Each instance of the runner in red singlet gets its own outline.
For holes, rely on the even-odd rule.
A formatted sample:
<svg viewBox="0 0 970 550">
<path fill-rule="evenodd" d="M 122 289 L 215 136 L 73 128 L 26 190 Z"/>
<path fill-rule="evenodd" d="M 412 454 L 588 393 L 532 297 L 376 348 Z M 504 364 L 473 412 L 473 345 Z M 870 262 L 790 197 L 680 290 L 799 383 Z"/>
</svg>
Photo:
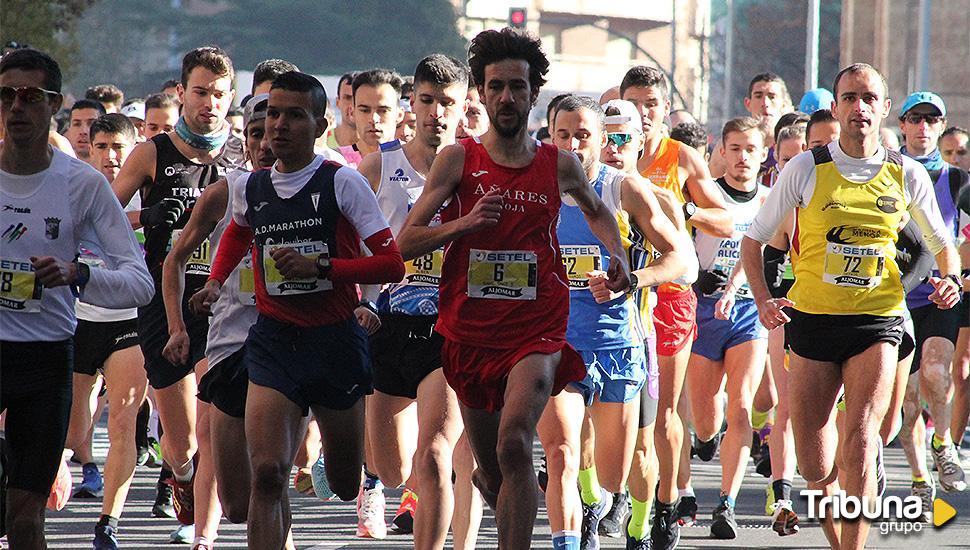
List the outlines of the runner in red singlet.
<svg viewBox="0 0 970 550">
<path fill-rule="evenodd" d="M 565 341 L 569 293 L 555 232 L 562 192 L 570 194 L 585 214 L 592 230 L 617 258 L 625 258 L 615 220 L 592 189 L 576 156 L 537 142 L 528 136 L 526 121 L 550 65 L 536 37 L 507 29 L 481 32 L 471 43 L 469 63 L 491 123 L 486 134 L 443 149 L 433 163 L 424 191 L 412 209 L 399 238 L 406 258 L 418 257 L 448 243 L 443 263 L 437 329 L 446 339 L 441 351 L 444 373 L 460 399 L 466 429 L 479 466 L 473 478 L 496 512 L 500 548 L 529 548 L 537 504 L 531 452 L 536 424 L 551 394 L 560 392 L 568 382 L 580 380 L 586 374 L 581 358 Z M 609 288 L 624 291 L 629 285 L 628 266 L 625 261 L 610 264 Z M 578 548 L 579 533 L 553 533 L 554 545 Z M 434 214 L 448 201 L 441 213 L 442 225 L 428 228 Z"/>
</svg>

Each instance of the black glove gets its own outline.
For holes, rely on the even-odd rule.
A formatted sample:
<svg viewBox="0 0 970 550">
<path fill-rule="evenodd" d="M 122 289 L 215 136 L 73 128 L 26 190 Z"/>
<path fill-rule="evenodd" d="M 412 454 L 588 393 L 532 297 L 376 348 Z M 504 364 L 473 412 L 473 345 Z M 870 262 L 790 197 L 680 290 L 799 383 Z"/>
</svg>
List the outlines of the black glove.
<svg viewBox="0 0 970 550">
<path fill-rule="evenodd" d="M 708 296 L 713 294 L 718 291 L 723 289 L 727 282 L 728 276 L 720 270 L 708 271 L 704 270 L 700 270 L 694 286 L 702 295 Z"/>
<path fill-rule="evenodd" d="M 151 207 L 141 210 L 139 220 L 142 226 L 153 229 L 160 226 L 171 228 L 174 226 L 185 211 L 186 207 L 184 203 L 181 199 L 173 197 L 169 197 L 163 199 Z"/>
<path fill-rule="evenodd" d="M 770 245 L 766 245 L 764 251 L 764 276 L 769 289 L 776 289 L 781 286 L 785 270 L 785 263 L 786 251 L 775 248 Z"/>
</svg>

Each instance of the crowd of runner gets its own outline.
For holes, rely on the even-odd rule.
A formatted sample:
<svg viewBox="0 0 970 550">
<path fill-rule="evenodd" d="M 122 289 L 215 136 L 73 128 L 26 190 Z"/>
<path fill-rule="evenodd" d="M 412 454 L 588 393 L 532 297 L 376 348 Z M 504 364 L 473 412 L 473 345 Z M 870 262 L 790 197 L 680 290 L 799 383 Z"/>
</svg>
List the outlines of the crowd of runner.
<svg viewBox="0 0 970 550">
<path fill-rule="evenodd" d="M 768 71 L 752 77 L 742 104 L 749 113 L 708 131 L 685 110 L 672 111 L 668 80 L 654 67 L 634 66 L 598 97 L 565 93 L 548 102 L 545 127 L 531 134 L 528 125 L 550 66 L 537 37 L 507 28 L 474 37 L 466 61 L 435 53 L 418 61 L 412 76 L 377 67 L 341 76 L 332 100 L 318 80 L 279 58 L 257 64 L 251 90 L 236 90 L 233 62 L 221 48 L 206 45 L 184 54 L 181 73 L 146 98 L 129 99 L 113 84 L 92 87 L 67 109 L 57 60 L 31 48 L 10 48 L 0 60 L 0 411 L 2 455 L 0 533 L 12 549 L 45 548 L 44 509 L 61 510 L 72 499 L 102 499 L 101 516 L 92 520 L 95 550 L 125 547 L 121 519 L 136 466 L 160 468 L 153 516 L 173 519 L 172 541 L 213 549 L 221 522 L 246 523 L 249 548 L 294 548 L 289 488 L 322 500 L 357 501 L 357 537 L 385 538 L 389 528 L 413 535 L 416 549 L 443 548 L 450 530 L 455 549 L 474 549 L 485 504 L 494 512 L 501 549 L 530 548 L 539 499 L 544 497 L 554 549 L 597 549 L 600 536 L 626 538 L 626 549 L 676 549 L 681 527 L 709 514 L 714 539 L 739 537 L 734 509 L 748 466 L 765 480 L 765 523 L 783 537 L 800 531 L 791 488 L 796 474 L 825 495 L 878 496 L 886 489 L 883 448 L 898 438 L 912 471 L 912 490 L 929 522 L 936 491 L 965 491 L 963 439 L 970 414 L 970 278 L 970 192 L 968 132 L 949 123 L 943 98 L 926 90 L 905 97 L 893 122 L 885 77 L 866 63 L 843 67 L 829 89 L 814 89 L 793 106 L 783 79 Z M 691 462 L 716 460 L 721 466 L 720 499 L 699 503 L 691 484 Z M 863 548 L 869 522 L 842 522 L 820 521 L 832 548 Z M 106 407 L 109 450 L 103 464 L 96 463 L 91 439 Z M 384 487 L 405 489 L 388 526 Z M 80 464 L 84 476 L 72 484 L 68 461 Z M 533 460 L 536 436 L 544 456 Z"/>
</svg>

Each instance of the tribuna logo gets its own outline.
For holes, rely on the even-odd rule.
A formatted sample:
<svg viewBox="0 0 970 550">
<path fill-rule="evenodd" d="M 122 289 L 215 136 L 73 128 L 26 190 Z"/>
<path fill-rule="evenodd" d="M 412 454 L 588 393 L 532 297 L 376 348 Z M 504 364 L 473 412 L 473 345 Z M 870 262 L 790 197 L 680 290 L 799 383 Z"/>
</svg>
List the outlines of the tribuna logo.
<svg viewBox="0 0 970 550">
<path fill-rule="evenodd" d="M 823 496 L 822 490 L 803 490 L 800 494 L 808 500 L 808 516 L 813 519 L 823 519 L 827 517 L 834 519 L 856 519 L 863 517 L 869 520 L 902 520 L 917 521 L 922 512 L 922 506 L 921 499 L 917 496 L 907 496 L 903 498 L 898 496 L 876 497 L 872 498 L 868 496 L 859 497 L 848 495 L 843 491 L 839 491 L 833 495 Z"/>
</svg>

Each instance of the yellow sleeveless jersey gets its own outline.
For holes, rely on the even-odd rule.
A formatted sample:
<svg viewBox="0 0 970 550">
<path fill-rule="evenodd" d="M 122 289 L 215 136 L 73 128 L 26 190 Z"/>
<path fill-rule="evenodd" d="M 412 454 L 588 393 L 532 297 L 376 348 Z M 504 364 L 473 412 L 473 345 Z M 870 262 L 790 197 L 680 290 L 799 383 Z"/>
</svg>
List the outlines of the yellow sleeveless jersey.
<svg viewBox="0 0 970 550">
<path fill-rule="evenodd" d="M 908 208 L 904 192 L 905 181 L 900 153 L 888 150 L 883 166 L 872 180 L 862 183 L 851 182 L 839 173 L 826 146 L 811 149 L 815 162 L 815 188 L 807 207 L 796 209 L 796 227 L 792 245 L 792 260 L 795 282 L 788 295 L 795 303 L 795 309 L 806 313 L 840 315 L 865 314 L 879 316 L 894 316 L 903 314 L 904 294 L 898 267 L 895 261 L 895 244 L 902 215 Z"/>
<path fill-rule="evenodd" d="M 679 154 L 682 143 L 664 136 L 655 154 L 653 162 L 641 172 L 642 176 L 648 178 L 653 184 L 673 192 L 681 204 L 686 202 L 682 185 L 679 175 Z M 658 293 L 679 293 L 690 288 L 690 286 L 673 282 L 660 285 L 657 290 Z M 689 226 L 686 231 L 690 232 Z"/>
</svg>

